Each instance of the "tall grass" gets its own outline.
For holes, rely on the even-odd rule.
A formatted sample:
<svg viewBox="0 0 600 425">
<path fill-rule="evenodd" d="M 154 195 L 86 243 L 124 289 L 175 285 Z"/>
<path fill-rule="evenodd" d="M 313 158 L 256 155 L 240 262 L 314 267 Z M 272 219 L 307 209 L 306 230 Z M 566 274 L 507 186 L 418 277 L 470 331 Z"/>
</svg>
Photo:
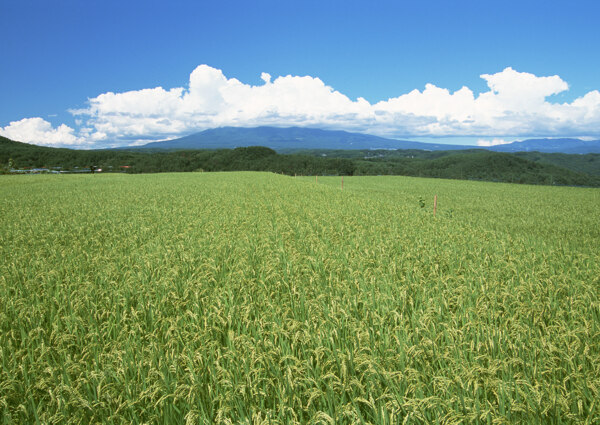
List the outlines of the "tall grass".
<svg viewBox="0 0 600 425">
<path fill-rule="evenodd" d="M 148 175 L 26 176 L 0 178 L 0 419 L 3 424 L 22 423 L 284 424 L 405 423 L 600 423 L 600 190 L 539 187 L 395 177 L 346 177 L 343 192 L 338 178 L 295 178 L 263 173 L 205 173 Z M 438 216 L 432 218 L 432 195 L 438 194 Z"/>
</svg>

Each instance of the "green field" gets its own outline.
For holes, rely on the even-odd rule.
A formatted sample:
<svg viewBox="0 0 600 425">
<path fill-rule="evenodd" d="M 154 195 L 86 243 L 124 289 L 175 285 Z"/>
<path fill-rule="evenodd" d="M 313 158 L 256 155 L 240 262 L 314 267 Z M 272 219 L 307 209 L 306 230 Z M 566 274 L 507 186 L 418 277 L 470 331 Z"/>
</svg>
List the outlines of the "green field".
<svg viewBox="0 0 600 425">
<path fill-rule="evenodd" d="M 251 172 L 135 175 L 0 176 L 0 423 L 204 424 L 221 423 L 275 424 L 574 423 L 600 424 L 600 190 L 396 177 L 345 177 L 342 192 L 339 177 L 299 178 Z M 438 194 L 438 211 L 433 218 L 433 196 Z"/>
</svg>

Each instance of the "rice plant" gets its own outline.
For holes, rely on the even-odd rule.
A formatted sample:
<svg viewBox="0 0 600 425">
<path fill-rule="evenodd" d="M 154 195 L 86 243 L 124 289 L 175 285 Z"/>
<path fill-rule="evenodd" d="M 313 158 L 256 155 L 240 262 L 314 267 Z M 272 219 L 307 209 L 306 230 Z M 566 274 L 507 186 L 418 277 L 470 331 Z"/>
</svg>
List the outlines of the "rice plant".
<svg viewBox="0 0 600 425">
<path fill-rule="evenodd" d="M 342 192 L 339 177 L 289 177 L 265 173 L 192 173 L 188 174 L 41 176 L 0 176 L 0 419 L 3 424 L 40 423 L 259 424 L 600 423 L 600 190 L 530 186 L 398 177 L 346 177 Z M 433 196 L 438 194 L 438 211 L 432 216 Z"/>
</svg>

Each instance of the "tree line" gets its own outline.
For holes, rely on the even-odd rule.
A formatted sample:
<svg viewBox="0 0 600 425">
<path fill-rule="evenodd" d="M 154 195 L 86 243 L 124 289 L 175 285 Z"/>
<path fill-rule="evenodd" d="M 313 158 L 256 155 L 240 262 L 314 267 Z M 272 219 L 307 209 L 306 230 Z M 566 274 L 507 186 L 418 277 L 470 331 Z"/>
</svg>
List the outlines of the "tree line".
<svg viewBox="0 0 600 425">
<path fill-rule="evenodd" d="M 230 149 L 206 150 L 156 151 L 114 149 L 110 150 L 78 150 L 43 147 L 16 142 L 0 137 L 0 163 L 4 173 L 16 168 L 42 168 L 66 170 L 95 168 L 104 171 L 135 173 L 214 171 L 267 171 L 292 175 L 397 175 L 537 184 L 587 186 L 600 186 L 600 176 L 567 169 L 548 162 L 534 161 L 519 155 L 478 150 L 468 151 L 438 151 L 434 153 L 423 151 L 310 151 L 281 154 L 269 148 L 259 146 Z"/>
</svg>

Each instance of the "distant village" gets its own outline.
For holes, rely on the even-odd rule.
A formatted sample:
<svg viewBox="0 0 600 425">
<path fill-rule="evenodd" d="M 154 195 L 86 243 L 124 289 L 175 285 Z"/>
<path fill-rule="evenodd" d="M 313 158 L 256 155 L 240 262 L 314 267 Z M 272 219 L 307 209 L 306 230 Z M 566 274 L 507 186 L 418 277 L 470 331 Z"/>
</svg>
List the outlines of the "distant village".
<svg viewBox="0 0 600 425">
<path fill-rule="evenodd" d="M 12 168 L 8 170 L 10 174 L 87 174 L 114 172 L 119 172 L 126 173 L 131 166 L 127 165 L 119 166 L 116 170 L 111 166 L 104 168 L 93 166 L 86 168 L 74 167 L 71 169 L 64 169 L 61 167 L 37 168 L 24 168 L 16 169 Z"/>
</svg>

